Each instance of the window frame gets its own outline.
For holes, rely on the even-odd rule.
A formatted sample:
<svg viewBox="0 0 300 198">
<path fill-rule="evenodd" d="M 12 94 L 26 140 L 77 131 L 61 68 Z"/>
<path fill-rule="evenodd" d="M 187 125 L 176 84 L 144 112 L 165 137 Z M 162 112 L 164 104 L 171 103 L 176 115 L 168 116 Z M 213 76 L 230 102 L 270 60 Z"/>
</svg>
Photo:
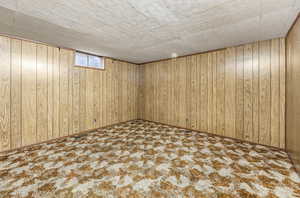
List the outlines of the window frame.
<svg viewBox="0 0 300 198">
<path fill-rule="evenodd" d="M 105 57 L 93 54 L 80 51 L 76 50 L 74 54 L 74 67 L 76 67 L 88 69 L 103 70 L 105 70 Z M 85 65 L 80 65 L 76 64 L 76 58 L 77 53 L 83 54 L 87 56 L 87 63 L 86 67 Z M 102 63 L 103 67 L 93 66 L 94 65 L 90 66 L 89 65 L 89 56 L 98 57 Z"/>
</svg>

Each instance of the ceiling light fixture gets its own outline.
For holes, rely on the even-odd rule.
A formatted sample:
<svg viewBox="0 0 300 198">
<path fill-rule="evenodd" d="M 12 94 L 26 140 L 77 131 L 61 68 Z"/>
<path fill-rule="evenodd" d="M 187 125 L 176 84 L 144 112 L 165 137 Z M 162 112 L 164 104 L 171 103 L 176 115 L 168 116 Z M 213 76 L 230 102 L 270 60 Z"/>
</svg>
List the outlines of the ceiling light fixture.
<svg viewBox="0 0 300 198">
<path fill-rule="evenodd" d="M 173 58 L 177 58 L 178 57 L 177 53 L 172 53 L 171 56 Z"/>
</svg>

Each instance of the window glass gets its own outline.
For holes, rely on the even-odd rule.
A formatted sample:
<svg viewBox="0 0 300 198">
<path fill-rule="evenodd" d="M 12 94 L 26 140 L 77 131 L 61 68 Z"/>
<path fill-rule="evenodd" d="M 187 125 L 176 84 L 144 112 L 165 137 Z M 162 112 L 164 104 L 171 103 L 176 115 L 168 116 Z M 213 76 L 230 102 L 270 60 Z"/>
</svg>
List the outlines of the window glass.
<svg viewBox="0 0 300 198">
<path fill-rule="evenodd" d="M 82 66 L 88 66 L 88 55 L 83 53 L 80 53 L 76 52 L 76 56 L 75 65 Z"/>
<path fill-rule="evenodd" d="M 75 65 L 77 66 L 88 67 L 95 68 L 104 69 L 104 61 L 103 57 L 91 55 L 84 53 L 80 52 L 76 52 L 75 57 Z"/>
<path fill-rule="evenodd" d="M 103 68 L 102 65 L 102 59 L 101 57 L 89 55 L 88 58 L 88 66 L 92 67 Z"/>
</svg>

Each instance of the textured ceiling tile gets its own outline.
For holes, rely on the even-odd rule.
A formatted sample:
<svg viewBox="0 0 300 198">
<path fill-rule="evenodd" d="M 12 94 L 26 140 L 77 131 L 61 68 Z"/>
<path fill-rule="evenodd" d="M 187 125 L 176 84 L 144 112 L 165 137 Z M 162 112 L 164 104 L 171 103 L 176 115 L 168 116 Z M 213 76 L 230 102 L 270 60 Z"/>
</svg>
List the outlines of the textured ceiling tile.
<svg viewBox="0 0 300 198">
<path fill-rule="evenodd" d="M 274 12 L 279 10 L 279 11 L 285 8 L 292 7 L 294 4 L 295 0 L 261 0 L 262 9 L 262 13 Z"/>
<path fill-rule="evenodd" d="M 66 0 L 0 0 L 0 26 L 0 33 L 10 34 L 34 40 L 46 42 L 54 45 L 72 48 L 97 54 L 137 62 L 152 61 L 158 59 L 170 57 L 173 52 L 182 55 L 225 47 L 254 41 L 267 39 L 285 35 L 300 9 L 300 0 L 176 0 L 128 0 L 124 1 L 116 0 L 78 0 L 74 1 Z"/>
<path fill-rule="evenodd" d="M 262 15 L 261 22 L 261 37 L 264 38 L 272 38 L 284 36 L 286 32 L 286 28 L 285 26 L 289 17 L 290 13 L 290 8 L 286 8 L 277 12 L 271 12 L 264 15 Z"/>
<path fill-rule="evenodd" d="M 14 20 L 15 12 L 11 11 L 11 10 L 0 6 L 0 22 L 1 24 L 5 24 L 11 26 Z M 1 30 L 1 25 L 0 28 Z"/>
<path fill-rule="evenodd" d="M 166 3 L 169 9 L 173 11 L 172 12 L 185 17 L 196 16 L 200 13 L 204 12 L 214 7 L 224 4 L 224 2 L 228 2 L 228 0 L 217 0 L 213 1 L 209 0 L 176 0 L 178 1 L 170 0 L 165 0 Z"/>
<path fill-rule="evenodd" d="M 217 32 L 217 37 L 219 38 L 223 38 L 223 42 L 221 42 L 220 45 L 222 43 L 222 47 L 226 47 L 234 45 L 238 45 L 246 42 L 246 43 L 250 42 L 254 40 L 259 40 L 259 36 L 260 22 L 259 17 L 255 17 L 238 23 L 226 26 L 224 26 L 218 31 Z"/>
<path fill-rule="evenodd" d="M 293 7 L 289 9 L 289 12 L 288 17 L 286 21 L 284 31 L 285 29 L 285 33 L 287 33 L 291 26 L 293 25 L 294 21 L 297 17 L 300 11 L 300 6 L 299 8 L 295 7 Z"/>
<path fill-rule="evenodd" d="M 146 17 L 156 19 L 157 22 L 162 25 L 165 24 L 167 24 L 171 22 L 178 21 L 178 19 L 175 14 L 172 13 L 172 12 L 166 5 L 163 1 L 148 1 L 142 0 L 138 1 L 134 0 L 129 0 L 129 1 L 134 8 L 146 16 Z"/>
<path fill-rule="evenodd" d="M 0 0 L 0 5 L 6 8 L 13 10 L 15 10 L 17 5 L 17 0 Z"/>
</svg>

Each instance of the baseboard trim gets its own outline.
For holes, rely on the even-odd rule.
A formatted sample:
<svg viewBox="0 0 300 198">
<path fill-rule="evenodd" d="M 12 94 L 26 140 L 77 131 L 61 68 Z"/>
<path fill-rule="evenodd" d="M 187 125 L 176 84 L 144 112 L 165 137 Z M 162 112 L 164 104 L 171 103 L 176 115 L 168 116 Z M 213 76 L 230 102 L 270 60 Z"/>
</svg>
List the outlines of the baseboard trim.
<svg viewBox="0 0 300 198">
<path fill-rule="evenodd" d="M 259 145 L 271 148 L 277 150 L 284 151 L 288 153 L 285 149 L 268 145 L 266 145 L 249 141 L 230 137 L 217 134 L 215 134 L 203 131 L 187 128 L 174 125 L 172 125 L 160 122 L 153 121 L 145 119 L 143 119 L 137 118 L 139 119 L 135 119 L 117 123 L 112 124 L 97 128 L 87 130 L 76 133 L 69 135 L 56 138 L 40 142 L 15 148 L 2 151 L 0 151 L 0 155 L 5 155 L 6 153 L 18 150 L 27 149 L 40 144 L 46 143 L 50 143 L 64 139 L 75 136 L 87 133 L 94 132 L 94 131 L 108 127 L 111 127 L 120 124 L 128 122 L 137 120 L 141 120 L 155 123 L 177 128 L 181 129 L 194 131 L 207 134 L 212 136 L 216 136 L 218 137 L 231 139 L 238 142 L 242 142 L 247 143 L 253 145 Z M 290 154 L 289 157 L 290 159 Z"/>
<path fill-rule="evenodd" d="M 258 145 L 268 147 L 273 149 L 274 150 L 278 150 L 282 151 L 287 152 L 286 149 L 281 148 L 273 146 L 267 145 L 262 144 L 240 139 L 230 137 L 217 134 L 215 134 L 203 131 L 187 128 L 174 125 L 167 124 L 160 122 L 153 121 L 145 119 L 140 119 L 138 120 L 142 120 L 155 123 L 165 125 L 172 127 L 180 128 L 181 129 L 194 131 L 207 134 L 213 136 L 215 136 L 223 138 L 231 139 L 235 141 L 240 142 L 247 143 L 253 145 Z"/>
<path fill-rule="evenodd" d="M 4 156 L 8 154 L 10 152 L 16 151 L 18 150 L 22 150 L 27 151 L 25 150 L 31 148 L 40 144 L 48 143 L 52 143 L 58 141 L 75 136 L 76 136 L 92 132 L 97 131 L 97 130 L 105 128 L 110 127 L 121 124 L 132 121 L 139 120 L 137 119 L 132 119 L 134 120 L 130 120 L 122 122 L 112 124 L 97 128 L 91 129 L 86 130 L 75 133 L 70 135 L 59 137 L 52 139 L 36 143 L 23 146 L 16 148 L 0 151 L 0 156 Z"/>
</svg>

